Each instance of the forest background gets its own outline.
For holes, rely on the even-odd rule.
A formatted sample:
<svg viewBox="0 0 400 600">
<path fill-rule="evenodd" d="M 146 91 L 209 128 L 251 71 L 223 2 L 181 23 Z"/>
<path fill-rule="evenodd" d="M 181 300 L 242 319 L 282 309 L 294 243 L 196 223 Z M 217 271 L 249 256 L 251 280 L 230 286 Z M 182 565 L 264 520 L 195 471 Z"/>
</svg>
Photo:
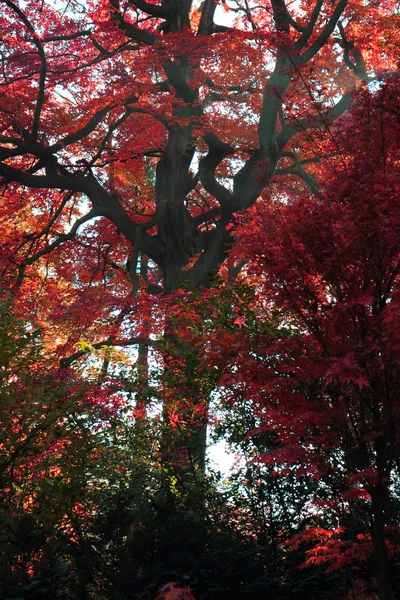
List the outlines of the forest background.
<svg viewBox="0 0 400 600">
<path fill-rule="evenodd" d="M 241 0 L 132 0 L 68 1 L 0 0 L 1 51 L 0 88 L 1 282 L 0 367 L 0 597 L 9 600 L 226 599 L 392 599 L 399 590 L 399 371 L 400 367 L 399 290 L 399 16 L 396 1 L 340 0 L 267 1 Z M 241 459 L 225 477 L 207 465 L 207 439 L 224 440 Z"/>
</svg>

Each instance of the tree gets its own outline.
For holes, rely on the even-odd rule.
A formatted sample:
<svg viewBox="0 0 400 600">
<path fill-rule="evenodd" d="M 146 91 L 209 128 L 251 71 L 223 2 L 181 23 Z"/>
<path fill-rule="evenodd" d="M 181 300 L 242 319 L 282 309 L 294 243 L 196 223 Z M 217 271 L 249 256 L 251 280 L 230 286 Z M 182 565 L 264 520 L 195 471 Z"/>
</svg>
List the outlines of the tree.
<svg viewBox="0 0 400 600">
<path fill-rule="evenodd" d="M 226 228 L 237 211 L 251 206 L 276 177 L 289 173 L 313 185 L 305 166 L 319 161 L 324 152 L 309 141 L 350 106 L 356 82 L 368 81 L 370 71 L 393 66 L 392 46 L 368 46 L 364 33 L 383 41 L 390 36 L 391 2 L 361 8 L 343 0 L 333 5 L 305 4 L 302 10 L 292 14 L 282 0 L 275 0 L 265 8 L 239 3 L 231 10 L 225 5 L 233 26 L 215 25 L 216 1 L 207 0 L 200 8 L 189 2 L 122 2 L 107 0 L 83 7 L 77 2 L 55 8 L 49 3 L 3 1 L 3 57 L 1 110 L 1 170 L 5 201 L 5 273 L 26 296 L 58 290 L 63 279 L 71 295 L 65 310 L 70 321 L 77 311 L 72 300 L 87 290 L 79 302 L 90 295 L 90 336 L 97 337 L 110 328 L 94 325 L 107 314 L 104 307 L 127 294 L 128 271 L 135 291 L 140 285 L 151 292 L 176 290 L 186 280 L 195 286 L 207 284 L 209 273 L 218 269 L 228 252 L 231 237 Z M 138 256 L 149 257 L 151 266 L 145 282 L 138 282 Z M 47 280 L 28 293 L 26 282 L 43 270 L 47 264 Z M 366 49 L 371 63 L 365 66 L 362 51 Z M 360 37 L 360 22 L 366 28 Z M 336 67 L 327 72 L 327 63 Z"/>
<path fill-rule="evenodd" d="M 246 275 L 270 311 L 279 311 L 281 325 L 275 333 L 257 333 L 251 337 L 244 336 L 244 341 L 223 381 L 242 402 L 252 400 L 259 420 L 257 431 L 275 433 L 275 445 L 260 458 L 269 465 L 290 465 L 294 465 L 298 476 L 306 476 L 322 481 L 322 505 L 326 514 L 341 504 L 361 514 L 367 529 L 358 532 L 358 545 L 353 540 L 349 547 L 340 537 L 343 525 L 355 526 L 339 513 L 335 532 L 309 529 L 303 538 L 315 535 L 321 541 L 309 555 L 308 563 L 331 562 L 337 566 L 353 560 L 367 555 L 369 543 L 374 553 L 380 600 L 390 599 L 389 553 L 398 551 L 398 532 L 391 507 L 396 501 L 397 474 L 400 448 L 398 432 L 400 409 L 397 388 L 399 374 L 397 321 L 399 306 L 399 186 L 397 172 L 399 122 L 399 80 L 396 74 L 382 82 L 375 91 L 362 91 L 355 105 L 332 131 L 332 144 L 341 151 L 333 161 L 318 195 L 308 191 L 296 198 L 260 204 L 244 219 L 231 260 L 246 261 Z"/>
<path fill-rule="evenodd" d="M 165 426 L 158 415 L 148 415 L 132 426 L 137 407 L 121 398 L 119 390 L 138 389 L 142 373 L 123 372 L 120 364 L 117 376 L 104 378 L 100 367 L 89 370 L 59 369 L 46 355 L 39 330 L 33 330 L 31 323 L 17 319 L 8 301 L 0 306 L 0 558 L 0 595 L 5 598 L 60 599 L 124 600 L 133 594 L 146 600 L 154 600 L 159 590 L 183 594 L 182 588 L 166 583 L 177 580 L 185 588 L 189 581 L 197 599 L 208 598 L 223 600 L 229 594 L 245 600 L 274 587 L 265 577 L 265 556 L 249 532 L 237 527 L 236 513 L 230 502 L 230 494 L 220 489 L 216 477 L 195 467 L 189 474 L 173 459 L 177 475 L 161 462 L 159 439 Z M 177 425 L 181 449 L 191 447 L 185 422 L 185 408 L 177 412 Z M 173 381 L 166 383 L 170 389 L 189 390 Z M 182 356 L 176 376 L 180 380 L 185 367 Z M 107 352 L 111 370 L 116 357 L 110 348 Z M 185 340 L 173 346 L 177 358 Z M 188 370 L 194 355 L 188 353 Z"/>
<path fill-rule="evenodd" d="M 73 524 L 74 520 L 79 520 L 83 500 L 87 492 L 90 471 L 93 466 L 92 451 L 101 438 L 91 430 L 94 420 L 98 428 L 100 421 L 106 418 L 105 405 L 96 411 L 93 395 L 101 391 L 81 378 L 78 372 L 54 369 L 44 355 L 39 330 L 34 330 L 31 324 L 18 320 L 7 301 L 0 304 L 1 323 L 0 328 L 0 522 L 1 550 L 0 587 L 2 597 L 49 598 L 66 593 L 72 597 L 84 597 L 79 587 L 79 569 L 74 569 L 74 553 L 77 539 Z"/>
<path fill-rule="evenodd" d="M 198 384 L 208 382 L 210 377 L 220 379 L 220 386 L 216 386 L 211 416 L 215 436 L 228 442 L 232 452 L 239 452 L 240 460 L 225 477 L 222 486 L 230 510 L 230 525 L 253 542 L 247 549 L 241 542 L 235 554 L 235 574 L 243 558 L 248 563 L 263 561 L 263 572 L 257 576 L 256 569 L 251 584 L 239 587 L 224 582 L 224 590 L 235 597 L 263 597 L 268 594 L 275 598 L 308 598 L 336 600 L 343 597 L 353 598 L 351 587 L 359 600 L 363 589 L 369 589 L 374 570 L 370 560 L 370 542 L 366 534 L 359 543 L 357 536 L 368 527 L 368 514 L 362 498 L 358 502 L 353 494 L 350 510 L 346 509 L 344 499 L 338 494 L 347 490 L 347 485 L 332 471 L 329 475 L 310 472 L 303 463 L 281 465 L 279 431 L 266 427 L 264 422 L 270 407 L 266 405 L 265 412 L 254 407 L 254 396 L 262 402 L 269 402 L 264 396 L 263 378 L 268 359 L 264 354 L 265 342 L 295 335 L 294 331 L 283 320 L 282 311 L 274 307 L 255 284 L 256 290 L 242 281 L 233 286 L 220 283 L 204 293 L 194 292 L 183 295 L 173 314 L 188 327 L 183 327 L 179 340 L 180 358 L 174 365 L 177 376 L 186 382 L 185 369 L 189 371 L 188 382 L 192 380 L 190 368 L 195 348 L 198 352 L 195 374 Z M 331 539 L 338 522 L 347 527 L 344 540 Z M 399 515 L 396 501 L 391 503 L 391 520 L 395 523 Z M 184 480 L 182 470 L 176 487 L 181 491 L 190 480 Z M 246 568 L 239 580 L 247 579 L 248 572 Z M 195 596 L 203 590 L 195 586 Z M 326 561 L 332 569 L 326 574 Z M 298 569 L 306 564 L 308 572 Z M 177 389 L 188 391 L 180 383 Z M 346 553 L 341 556 L 340 550 L 346 548 Z M 208 511 L 212 505 L 207 497 Z M 333 502 L 332 491 L 337 495 Z M 278 390 L 278 380 L 273 386 Z M 186 416 L 183 409 L 179 416 Z M 355 572 L 359 576 L 354 583 Z M 204 320 L 205 307 L 208 315 Z M 209 584 L 204 591 L 209 593 Z"/>
</svg>

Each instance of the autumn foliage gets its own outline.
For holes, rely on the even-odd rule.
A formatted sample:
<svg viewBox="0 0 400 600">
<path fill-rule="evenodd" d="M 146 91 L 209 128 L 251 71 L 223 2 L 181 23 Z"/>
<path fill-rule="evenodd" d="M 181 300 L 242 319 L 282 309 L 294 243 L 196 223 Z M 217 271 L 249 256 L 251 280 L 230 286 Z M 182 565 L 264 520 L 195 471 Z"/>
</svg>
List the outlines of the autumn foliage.
<svg viewBox="0 0 400 600">
<path fill-rule="evenodd" d="M 0 421 L 0 521 L 3 546 L 0 595 L 6 598 L 69 598 L 99 600 L 205 598 L 246 600 L 260 597 L 338 599 L 378 597 L 389 600 L 396 585 L 399 544 L 399 303 L 399 21 L 396 2 L 248 0 L 131 0 L 69 1 L 0 0 L 0 285 Z M 206 465 L 209 433 L 228 441 L 243 459 L 224 481 Z"/>
<path fill-rule="evenodd" d="M 223 378 L 228 402 L 252 400 L 259 419 L 259 426 L 250 435 L 274 432 L 274 445 L 259 458 L 268 465 L 274 465 L 274 476 L 284 476 L 291 467 L 299 476 L 322 481 L 323 500 L 315 496 L 315 516 L 318 523 L 322 510 L 333 515 L 339 506 L 371 507 L 370 535 L 361 531 L 355 541 L 340 541 L 341 527 L 331 532 L 313 527 L 300 534 L 297 539 L 315 539 L 320 541 L 308 554 L 306 565 L 324 563 L 336 568 L 357 558 L 364 560 L 373 547 L 378 561 L 387 551 L 399 552 L 397 524 L 388 518 L 393 473 L 399 457 L 399 400 L 397 390 L 399 374 L 399 336 L 397 328 L 399 309 L 399 183 L 398 179 L 399 83 L 396 75 L 384 82 L 373 92 L 367 90 L 359 95 L 355 106 L 333 129 L 332 142 L 341 152 L 327 168 L 318 193 L 305 192 L 297 198 L 277 197 L 257 205 L 243 218 L 230 261 L 246 261 L 245 276 L 263 305 L 263 319 L 279 316 L 278 330 L 269 335 L 245 328 L 243 346 L 236 351 L 230 368 Z M 383 541 L 384 522 L 387 527 L 388 541 Z"/>
</svg>

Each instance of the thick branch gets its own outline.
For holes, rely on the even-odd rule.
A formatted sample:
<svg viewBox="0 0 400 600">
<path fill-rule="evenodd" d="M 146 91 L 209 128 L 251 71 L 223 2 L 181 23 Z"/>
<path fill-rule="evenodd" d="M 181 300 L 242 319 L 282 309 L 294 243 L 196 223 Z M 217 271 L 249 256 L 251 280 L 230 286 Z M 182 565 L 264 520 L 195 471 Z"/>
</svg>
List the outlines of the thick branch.
<svg viewBox="0 0 400 600">
<path fill-rule="evenodd" d="M 217 0 L 204 0 L 203 4 L 202 13 L 199 25 L 198 32 L 199 35 L 208 35 L 212 33 L 214 24 L 214 13 L 216 8 Z"/>
<path fill-rule="evenodd" d="M 156 5 L 146 1 L 147 0 L 131 0 L 132 4 L 142 11 L 143 11 L 152 16 L 160 18 L 167 18 L 167 12 L 162 5 Z"/>
<path fill-rule="evenodd" d="M 306 64 L 310 60 L 318 53 L 328 40 L 338 23 L 339 19 L 343 13 L 348 3 L 348 0 L 339 0 L 339 1 L 331 17 L 326 25 L 324 29 L 317 39 L 296 61 L 299 66 Z"/>
<path fill-rule="evenodd" d="M 228 144 L 223 143 L 215 134 L 205 134 L 204 139 L 209 147 L 209 151 L 207 155 L 201 159 L 199 166 L 199 178 L 206 191 L 213 195 L 221 205 L 222 209 L 227 208 L 232 200 L 232 194 L 222 185 L 215 179 L 215 171 L 219 164 L 223 161 L 225 157 L 234 152 L 233 147 Z"/>
<path fill-rule="evenodd" d="M 156 110 L 149 106 L 137 106 L 133 107 L 128 107 L 128 113 L 139 113 L 146 114 L 152 117 L 163 125 L 168 129 L 169 127 L 169 123 L 167 119 L 161 114 Z"/>
<path fill-rule="evenodd" d="M 35 262 L 41 257 L 52 252 L 56 248 L 64 242 L 73 239 L 79 228 L 82 225 L 94 217 L 99 216 L 94 208 L 85 215 L 79 219 L 77 219 L 69 232 L 65 234 L 61 234 L 50 244 L 34 255 L 30 257 L 24 261 L 27 266 Z"/>
<path fill-rule="evenodd" d="M 198 226 L 212 219 L 217 216 L 221 215 L 221 207 L 219 206 L 211 209 L 201 214 L 192 217 L 193 223 L 197 226 Z"/>
<path fill-rule="evenodd" d="M 113 340 L 113 338 L 108 338 L 100 342 L 90 345 L 94 349 L 100 349 L 105 346 L 120 347 L 124 347 L 141 344 L 146 345 L 156 345 L 158 341 L 147 338 L 135 337 L 130 337 L 132 338 L 117 340 Z M 80 350 L 69 356 L 60 360 L 60 368 L 67 368 L 74 362 L 80 358 L 88 354 L 88 351 Z"/>
<path fill-rule="evenodd" d="M 354 99 L 354 90 L 344 94 L 337 104 L 331 108 L 303 119 L 300 119 L 293 123 L 288 125 L 278 134 L 277 139 L 278 145 L 280 149 L 283 149 L 286 145 L 297 133 L 308 130 L 312 127 L 321 127 L 334 121 L 349 109 Z"/>
<path fill-rule="evenodd" d="M 55 223 L 61 214 L 70 199 L 74 196 L 74 192 L 67 192 L 64 197 L 61 203 L 57 208 L 52 216 L 46 225 L 42 230 L 35 234 L 29 234 L 25 236 L 25 240 L 18 246 L 18 251 L 29 242 L 31 245 L 28 254 L 32 248 L 35 242 L 41 238 L 49 233 L 52 227 Z"/>
<path fill-rule="evenodd" d="M 294 50 L 297 52 L 301 50 L 305 45 L 311 36 L 321 11 L 322 5 L 323 7 L 324 0 L 317 0 L 309 21 L 302 34 L 294 45 Z"/>
<path fill-rule="evenodd" d="M 56 174 L 48 174 L 44 176 L 33 175 L 5 164 L 6 163 L 0 163 L 0 174 L 4 177 L 6 181 L 14 181 L 30 188 L 39 189 L 55 189 L 76 191 L 86 193 L 86 180 L 82 177 L 66 177 Z"/>
<path fill-rule="evenodd" d="M 45 149 L 45 153 L 52 154 L 59 151 L 63 148 L 82 139 L 94 131 L 103 119 L 109 112 L 115 108 L 116 104 L 109 104 L 102 109 L 95 113 L 84 126 L 80 129 L 66 136 L 59 141 Z"/>
<path fill-rule="evenodd" d="M 274 20 L 276 27 L 277 31 L 285 33 L 289 33 L 290 30 L 289 15 L 285 2 L 285 0 L 272 0 L 271 5 L 272 3 L 273 14 Z"/>
<path fill-rule="evenodd" d="M 142 44 L 152 46 L 160 37 L 154 34 L 147 30 L 139 28 L 132 24 L 127 22 L 122 15 L 120 9 L 119 4 L 119 0 L 109 0 L 112 11 L 112 17 L 117 26 L 124 31 L 125 34 L 130 38 Z"/>
<path fill-rule="evenodd" d="M 258 128 L 258 133 L 259 145 L 261 152 L 266 153 L 266 157 L 270 165 L 269 170 L 271 175 L 276 166 L 278 160 L 279 150 L 277 142 L 277 123 L 278 117 L 281 111 L 283 96 L 290 83 L 290 77 L 287 71 L 286 55 L 283 51 L 278 56 L 274 71 L 265 85 L 263 103 L 260 116 Z"/>
<path fill-rule="evenodd" d="M 50 36 L 43 38 L 42 37 L 42 42 L 45 43 L 61 41 L 67 41 L 71 40 L 76 39 L 79 37 L 89 36 L 93 34 L 91 30 L 82 30 L 84 31 L 79 31 L 74 33 L 61 35 Z"/>
<path fill-rule="evenodd" d="M 221 218 L 214 229 L 208 233 L 208 238 L 206 246 L 204 250 L 189 272 L 190 281 L 193 286 L 206 286 L 210 284 L 210 274 L 216 271 L 223 262 L 226 257 L 227 245 L 230 239 L 229 233 L 226 230 L 228 219 Z"/>
<path fill-rule="evenodd" d="M 316 179 L 313 178 L 303 167 L 302 163 L 294 152 L 285 152 L 284 155 L 289 157 L 292 159 L 294 164 L 289 167 L 280 168 L 276 170 L 276 175 L 292 174 L 301 178 L 307 185 L 311 189 L 314 194 L 317 194 L 319 190 L 319 185 Z"/>
<path fill-rule="evenodd" d="M 350 70 L 352 70 L 356 77 L 358 77 L 364 81 L 367 81 L 369 78 L 367 72 L 365 63 L 362 54 L 359 50 L 354 48 L 354 43 L 348 40 L 344 29 L 342 23 L 338 23 L 338 27 L 341 35 L 342 40 L 341 45 L 344 50 L 344 61 Z M 355 62 L 352 61 L 350 57 L 350 52 L 352 51 Z"/>
<path fill-rule="evenodd" d="M 74 176 L 66 177 L 56 174 L 49 174 L 45 176 L 32 175 L 4 164 L 0 162 L 0 173 L 9 181 L 15 181 L 27 187 L 38 189 L 57 189 L 75 191 L 84 193 L 92 202 L 97 216 L 106 216 L 125 236 L 133 245 L 136 240 L 137 224 L 133 222 L 125 210 L 114 196 L 108 193 L 100 183 L 92 176 Z M 145 254 L 158 263 L 162 260 L 163 249 L 161 244 L 155 236 L 141 235 L 141 248 Z"/>
</svg>

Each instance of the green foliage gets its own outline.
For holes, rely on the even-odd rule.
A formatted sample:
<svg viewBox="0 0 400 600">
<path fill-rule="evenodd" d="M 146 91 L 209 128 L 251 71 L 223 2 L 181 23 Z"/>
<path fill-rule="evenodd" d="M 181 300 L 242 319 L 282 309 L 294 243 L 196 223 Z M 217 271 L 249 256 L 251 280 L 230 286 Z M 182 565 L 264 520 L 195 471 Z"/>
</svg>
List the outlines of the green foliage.
<svg viewBox="0 0 400 600">
<path fill-rule="evenodd" d="M 41 343 L 40 331 L 33 331 L 29 324 L 16 319 L 9 304 L 5 303 L 1 306 L 0 335 L 0 467 L 1 471 L 0 490 L 0 596 L 6 598 L 23 598 L 27 600 L 63 598 L 82 598 L 80 579 L 75 563 L 76 546 L 73 525 L 78 507 L 84 502 L 90 479 L 90 452 L 96 442 L 96 437 L 85 414 L 85 397 L 89 385 L 73 372 L 58 371 L 45 356 Z"/>
</svg>

